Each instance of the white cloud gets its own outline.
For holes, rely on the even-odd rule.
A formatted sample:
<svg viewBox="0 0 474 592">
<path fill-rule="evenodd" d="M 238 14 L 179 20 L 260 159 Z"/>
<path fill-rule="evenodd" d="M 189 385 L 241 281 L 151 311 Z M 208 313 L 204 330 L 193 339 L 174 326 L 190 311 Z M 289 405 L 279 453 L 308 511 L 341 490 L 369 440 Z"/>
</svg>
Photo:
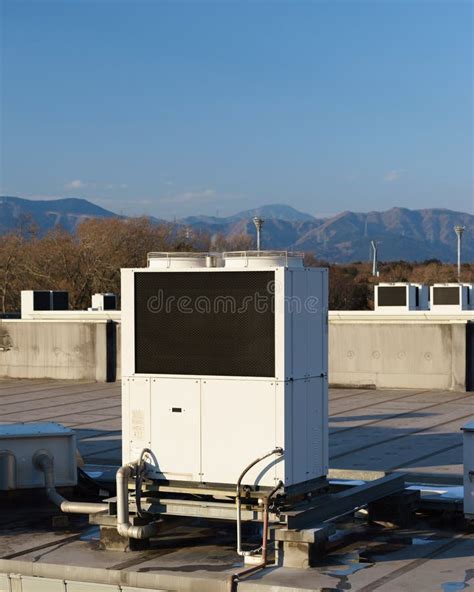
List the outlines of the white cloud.
<svg viewBox="0 0 474 592">
<path fill-rule="evenodd" d="M 66 189 L 80 189 L 85 187 L 87 185 L 82 181 L 78 179 L 77 179 L 69 182 L 64 185 L 65 190 Z"/>
<path fill-rule="evenodd" d="M 384 180 L 388 182 L 394 182 L 400 179 L 400 178 L 406 171 L 406 169 L 394 169 L 387 172 L 384 177 Z"/>
<path fill-rule="evenodd" d="M 190 191 L 181 193 L 176 195 L 161 199 L 160 202 L 165 203 L 186 203 L 195 202 L 210 201 L 216 199 L 216 194 L 215 190 L 211 189 L 207 189 L 200 191 Z"/>
</svg>

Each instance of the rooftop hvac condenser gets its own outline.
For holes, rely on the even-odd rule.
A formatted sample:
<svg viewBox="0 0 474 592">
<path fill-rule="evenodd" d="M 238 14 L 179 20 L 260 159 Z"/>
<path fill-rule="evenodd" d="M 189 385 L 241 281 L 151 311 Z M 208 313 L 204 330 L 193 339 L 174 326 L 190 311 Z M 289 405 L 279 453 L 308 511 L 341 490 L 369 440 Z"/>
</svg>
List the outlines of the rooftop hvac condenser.
<svg viewBox="0 0 474 592">
<path fill-rule="evenodd" d="M 68 310 L 69 306 L 68 296 L 68 292 L 64 291 L 46 290 L 21 290 L 21 313 L 23 318 L 25 318 L 32 313 L 36 311 L 61 311 Z"/>
<path fill-rule="evenodd" d="M 170 482 L 198 483 L 202 486 L 235 484 L 243 467 L 269 450 L 283 448 L 284 456 L 270 458 L 247 473 L 244 482 L 253 486 L 272 487 L 281 480 L 287 491 L 306 485 L 309 490 L 326 475 L 328 459 L 327 363 L 327 301 L 328 277 L 326 269 L 303 267 L 302 257 L 279 252 L 241 252 L 213 256 L 206 254 L 150 254 L 147 269 L 122 269 L 122 361 L 123 449 L 124 463 L 135 460 L 145 447 L 151 450 L 152 466 L 147 473 L 148 478 Z"/>
<path fill-rule="evenodd" d="M 443 284 L 439 283 L 430 287 L 431 295 L 430 293 L 431 307 L 431 311 L 447 314 L 456 313 L 474 309 L 473 296 L 473 284 L 453 283 L 447 283 Z"/>
<path fill-rule="evenodd" d="M 111 293 L 96 293 L 92 295 L 91 310 L 107 311 L 108 310 L 117 310 L 117 298 L 115 294 Z"/>
<path fill-rule="evenodd" d="M 427 285 L 398 282 L 393 283 L 380 283 L 375 286 L 375 310 L 379 312 L 398 314 L 402 314 L 409 311 L 429 310 L 429 289 Z"/>
</svg>

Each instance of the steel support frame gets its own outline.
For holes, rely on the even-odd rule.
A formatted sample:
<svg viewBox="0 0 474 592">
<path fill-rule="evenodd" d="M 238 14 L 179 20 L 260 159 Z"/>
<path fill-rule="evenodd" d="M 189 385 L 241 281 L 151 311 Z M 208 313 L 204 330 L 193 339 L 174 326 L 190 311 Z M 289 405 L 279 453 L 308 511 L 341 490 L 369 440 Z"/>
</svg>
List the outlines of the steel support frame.
<svg viewBox="0 0 474 592">
<path fill-rule="evenodd" d="M 335 527 L 327 521 L 352 512 L 359 508 L 381 499 L 405 491 L 405 476 L 401 474 L 390 474 L 356 486 L 348 485 L 345 489 L 326 494 L 320 493 L 310 499 L 300 500 L 285 500 L 292 505 L 289 509 L 270 513 L 270 521 L 272 525 L 271 537 L 276 543 L 281 564 L 293 567 L 310 567 L 314 562 L 316 557 L 324 552 L 325 542 Z M 141 507 L 151 517 L 165 519 L 175 517 L 235 521 L 235 505 L 230 502 L 217 501 L 212 498 L 197 500 L 158 497 L 159 492 L 154 492 L 157 496 L 144 496 Z M 110 514 L 90 516 L 90 522 L 105 527 L 104 534 L 116 521 L 116 508 L 115 497 L 108 500 Z M 250 497 L 247 503 L 242 506 L 242 519 L 252 522 L 259 522 L 262 518 L 260 509 Z M 114 540 L 110 542 L 117 548 L 120 541 Z M 131 510 L 136 512 L 136 506 L 132 502 Z M 144 520 L 134 516 L 132 520 Z"/>
<path fill-rule="evenodd" d="M 392 474 L 361 485 L 350 487 L 342 491 L 321 496 L 292 510 L 282 512 L 281 517 L 288 529 L 300 529 L 311 528 L 328 520 L 348 513 L 369 503 L 399 492 L 405 488 L 405 476 L 401 474 Z"/>
</svg>

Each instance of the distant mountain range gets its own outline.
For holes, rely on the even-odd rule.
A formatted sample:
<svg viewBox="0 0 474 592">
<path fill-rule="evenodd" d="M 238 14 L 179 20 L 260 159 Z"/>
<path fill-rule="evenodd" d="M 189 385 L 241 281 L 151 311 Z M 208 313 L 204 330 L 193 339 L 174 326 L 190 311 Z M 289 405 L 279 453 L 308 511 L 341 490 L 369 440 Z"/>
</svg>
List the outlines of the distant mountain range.
<svg viewBox="0 0 474 592">
<path fill-rule="evenodd" d="M 0 196 L 0 235 L 20 227 L 33 223 L 38 227 L 40 233 L 44 233 L 53 228 L 59 226 L 72 233 L 79 224 L 86 219 L 95 218 L 104 218 L 117 217 L 117 215 L 94 204 L 84 199 L 76 198 L 66 198 L 54 200 L 30 200 L 17 197 L 5 196 Z"/>
<path fill-rule="evenodd" d="M 453 229 L 454 225 L 460 224 L 466 227 L 463 240 L 463 261 L 474 261 L 474 215 L 443 209 L 410 210 L 403 208 L 393 208 L 387 211 L 363 213 L 344 212 L 329 218 L 316 218 L 284 204 L 274 204 L 238 213 L 228 217 L 193 216 L 175 221 L 179 225 L 216 234 L 236 235 L 244 233 L 255 234 L 252 217 L 258 215 L 265 220 L 262 233 L 262 247 L 273 249 L 288 249 L 314 252 L 317 257 L 331 261 L 344 262 L 369 259 L 370 239 L 379 241 L 380 260 L 422 260 L 434 258 L 444 261 L 456 261 L 456 239 Z M 73 233 L 79 223 L 89 218 L 107 218 L 119 216 L 84 199 L 70 198 L 55 200 L 29 200 L 16 197 L 2 196 L 0 200 L 0 234 L 8 232 L 30 221 L 34 221 L 43 233 L 58 225 Z M 151 219 L 158 223 L 162 221 Z"/>
</svg>

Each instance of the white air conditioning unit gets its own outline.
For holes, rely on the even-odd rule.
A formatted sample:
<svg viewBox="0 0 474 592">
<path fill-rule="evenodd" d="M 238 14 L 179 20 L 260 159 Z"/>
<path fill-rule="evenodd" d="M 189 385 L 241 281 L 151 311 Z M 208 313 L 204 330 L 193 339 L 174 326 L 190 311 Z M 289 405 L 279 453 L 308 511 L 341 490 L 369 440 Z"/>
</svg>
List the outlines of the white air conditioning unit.
<svg viewBox="0 0 474 592">
<path fill-rule="evenodd" d="M 396 282 L 394 283 L 380 283 L 375 286 L 375 310 L 379 312 L 398 314 L 402 314 L 409 311 L 421 311 L 429 309 L 429 291 L 428 286 L 421 284 Z"/>
<path fill-rule="evenodd" d="M 92 295 L 91 310 L 105 311 L 110 310 L 117 310 L 117 298 L 115 294 L 111 293 L 97 293 Z"/>
<path fill-rule="evenodd" d="M 247 473 L 244 482 L 252 486 L 273 487 L 281 480 L 287 492 L 305 483 L 309 490 L 326 477 L 328 465 L 327 351 L 328 333 L 327 317 L 328 269 L 304 268 L 301 257 L 279 252 L 245 253 L 216 256 L 193 254 L 151 254 L 148 268 L 122 270 L 122 353 L 123 463 L 136 460 L 143 448 L 151 448 L 153 461 L 147 476 L 160 481 L 234 485 L 243 468 L 256 458 L 279 446 L 284 449 L 283 457 L 271 457 Z"/>
<path fill-rule="evenodd" d="M 472 284 L 452 283 L 447 283 L 443 284 L 439 283 L 430 287 L 430 297 L 431 311 L 436 312 L 450 314 L 474 309 L 474 304 L 472 298 L 474 293 Z"/>
<path fill-rule="evenodd" d="M 32 313 L 36 311 L 51 311 L 56 310 L 61 311 L 68 310 L 69 305 L 68 298 L 68 291 L 40 290 L 21 290 L 21 312 L 22 318 L 26 318 Z"/>
</svg>

